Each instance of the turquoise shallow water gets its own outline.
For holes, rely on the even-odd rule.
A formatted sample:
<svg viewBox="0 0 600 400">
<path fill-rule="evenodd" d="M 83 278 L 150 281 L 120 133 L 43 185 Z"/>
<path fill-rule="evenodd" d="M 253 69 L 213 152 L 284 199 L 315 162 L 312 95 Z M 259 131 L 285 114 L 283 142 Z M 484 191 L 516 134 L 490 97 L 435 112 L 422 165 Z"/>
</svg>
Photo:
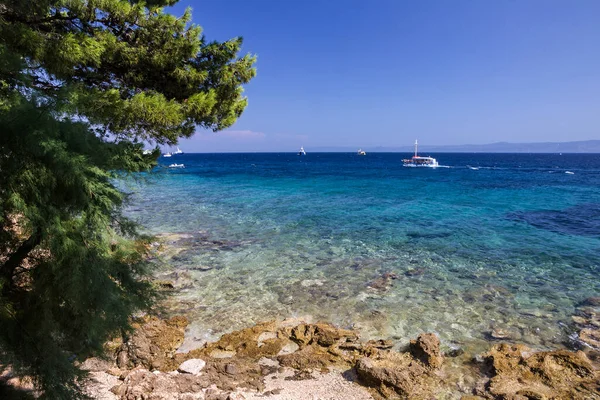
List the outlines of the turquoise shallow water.
<svg viewBox="0 0 600 400">
<path fill-rule="evenodd" d="M 482 348 L 493 330 L 504 332 L 513 340 L 544 348 L 560 347 L 568 338 L 574 306 L 587 297 L 600 295 L 600 155 L 434 154 L 444 169 L 402 168 L 403 154 L 370 153 L 366 156 L 337 153 L 309 154 L 303 158 L 292 154 L 185 154 L 167 161 L 185 164 L 185 169 L 158 168 L 138 183 L 128 186 L 134 193 L 128 213 L 153 233 L 185 233 L 184 251 L 168 261 L 171 269 L 188 274 L 192 281 L 175 294 L 181 308 L 192 320 L 191 337 L 213 339 L 221 334 L 265 319 L 307 315 L 360 329 L 366 337 L 391 337 L 403 342 L 423 331 L 437 332 L 446 346 Z"/>
</svg>

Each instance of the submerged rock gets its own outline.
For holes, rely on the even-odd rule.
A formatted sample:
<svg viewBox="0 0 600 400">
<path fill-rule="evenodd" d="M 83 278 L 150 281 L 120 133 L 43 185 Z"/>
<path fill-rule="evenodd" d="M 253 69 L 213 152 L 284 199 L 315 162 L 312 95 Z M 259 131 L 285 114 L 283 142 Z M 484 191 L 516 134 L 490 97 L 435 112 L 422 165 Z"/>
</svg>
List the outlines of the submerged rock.
<svg viewBox="0 0 600 400">
<path fill-rule="evenodd" d="M 579 333 L 572 336 L 572 337 L 578 345 L 590 353 L 588 349 L 597 354 L 600 350 L 600 312 L 598 304 L 600 304 L 600 297 L 591 297 L 584 300 L 576 310 L 576 314 L 571 317 L 577 329 L 579 329 Z M 594 353 L 594 357 L 598 356 Z"/>
<path fill-rule="evenodd" d="M 392 285 L 392 281 L 398 278 L 398 274 L 391 272 L 385 272 L 380 276 L 374 279 L 367 283 L 367 287 L 380 291 L 387 291 Z"/>
<path fill-rule="evenodd" d="M 514 340 L 517 336 L 518 335 L 514 332 L 500 328 L 493 328 L 488 334 L 488 338 L 496 340 Z"/>
<path fill-rule="evenodd" d="M 581 305 L 585 306 L 600 307 L 600 297 L 589 297 L 582 302 Z"/>
<path fill-rule="evenodd" d="M 596 329 L 585 328 L 580 331 L 578 337 L 579 335 L 579 340 L 591 347 L 597 350 L 600 350 L 600 330 Z"/>
<path fill-rule="evenodd" d="M 413 268 L 406 271 L 405 274 L 406 276 L 411 277 L 423 275 L 426 271 L 426 269 L 422 267 L 417 267 L 419 268 Z"/>
</svg>

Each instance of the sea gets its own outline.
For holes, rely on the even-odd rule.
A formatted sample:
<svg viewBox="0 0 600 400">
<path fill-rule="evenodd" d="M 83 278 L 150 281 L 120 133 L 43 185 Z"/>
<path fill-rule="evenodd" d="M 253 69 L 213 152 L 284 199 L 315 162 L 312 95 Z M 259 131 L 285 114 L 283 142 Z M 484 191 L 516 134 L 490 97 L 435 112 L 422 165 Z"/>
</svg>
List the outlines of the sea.
<svg viewBox="0 0 600 400">
<path fill-rule="evenodd" d="M 308 153 L 305 157 L 290 153 L 186 154 L 161 159 L 156 170 L 128 179 L 123 186 L 131 195 L 125 214 L 178 251 L 164 253 L 159 270 L 163 277 L 178 280 L 169 313 L 184 313 L 191 321 L 186 340 L 192 343 L 216 339 L 222 334 L 266 320 L 294 317 L 331 322 L 341 327 L 358 329 L 363 338 L 386 338 L 404 344 L 422 332 L 435 332 L 445 347 L 477 351 L 489 348 L 489 342 L 501 339 L 522 343 L 538 349 L 555 349 L 569 344 L 575 333 L 572 317 L 586 298 L 600 295 L 600 154 L 433 154 L 441 168 L 406 168 L 401 160 L 410 154 L 394 153 Z M 182 163 L 186 168 L 167 168 L 171 163 Z"/>
</svg>

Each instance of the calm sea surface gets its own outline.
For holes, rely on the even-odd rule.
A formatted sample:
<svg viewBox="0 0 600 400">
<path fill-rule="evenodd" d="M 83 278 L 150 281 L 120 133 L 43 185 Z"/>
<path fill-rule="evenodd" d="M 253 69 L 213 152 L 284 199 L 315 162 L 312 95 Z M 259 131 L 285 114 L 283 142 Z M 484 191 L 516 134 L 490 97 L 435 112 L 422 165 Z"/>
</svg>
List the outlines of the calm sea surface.
<svg viewBox="0 0 600 400">
<path fill-rule="evenodd" d="M 424 331 L 436 332 L 445 346 L 482 347 L 493 330 L 504 332 L 514 340 L 542 348 L 559 347 L 572 332 L 571 321 L 575 306 L 588 296 L 600 296 L 600 155 L 562 154 L 432 154 L 445 168 L 404 168 L 400 160 L 409 154 L 369 153 L 364 157 L 345 153 L 271 154 L 186 154 L 162 160 L 163 166 L 128 187 L 134 194 L 127 213 L 155 234 L 182 233 L 188 240 L 184 251 L 166 261 L 170 268 L 187 276 L 191 282 L 178 290 L 176 298 L 192 321 L 191 336 L 212 339 L 223 333 L 266 319 L 305 315 L 360 329 L 364 336 L 407 340 Z M 171 163 L 184 163 L 185 169 L 164 168 Z"/>
</svg>

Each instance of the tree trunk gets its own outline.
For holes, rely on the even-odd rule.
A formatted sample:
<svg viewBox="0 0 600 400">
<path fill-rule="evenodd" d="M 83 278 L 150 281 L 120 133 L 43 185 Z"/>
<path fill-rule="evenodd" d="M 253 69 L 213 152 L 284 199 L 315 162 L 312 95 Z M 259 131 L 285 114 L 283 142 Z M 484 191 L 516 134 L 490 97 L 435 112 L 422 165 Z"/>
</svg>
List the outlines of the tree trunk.
<svg viewBox="0 0 600 400">
<path fill-rule="evenodd" d="M 6 278 L 8 285 L 12 285 L 12 279 L 16 268 L 26 259 L 29 254 L 41 241 L 41 232 L 37 229 L 26 241 L 22 243 L 20 247 L 8 257 L 7 261 L 0 267 L 0 276 Z"/>
</svg>

